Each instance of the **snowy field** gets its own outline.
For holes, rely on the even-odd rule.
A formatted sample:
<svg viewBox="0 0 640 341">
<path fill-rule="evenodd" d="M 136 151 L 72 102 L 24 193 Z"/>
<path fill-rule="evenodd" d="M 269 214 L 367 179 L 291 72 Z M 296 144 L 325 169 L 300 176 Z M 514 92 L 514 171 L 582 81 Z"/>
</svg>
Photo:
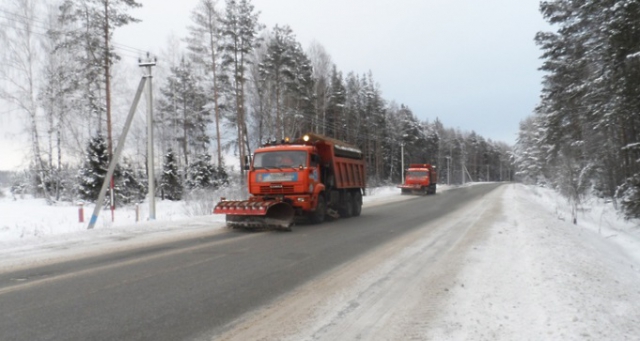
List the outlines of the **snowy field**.
<svg viewBox="0 0 640 341">
<path fill-rule="evenodd" d="M 405 266 L 416 258 L 416 252 L 424 252 L 428 241 L 416 238 L 411 245 L 358 277 L 326 300 L 355 304 L 363 309 L 368 304 L 381 304 L 384 298 L 366 299 L 365 288 L 375 288 L 382 274 L 405 271 L 414 280 L 400 285 L 407 289 L 391 297 L 385 316 L 371 316 L 364 322 L 392 328 L 366 328 L 375 334 L 364 335 L 364 339 L 387 340 L 409 339 L 426 340 L 640 340 L 640 227 L 637 221 L 628 222 L 619 218 L 611 204 L 592 198 L 585 203 L 578 217 L 578 225 L 572 225 L 568 203 L 549 189 L 510 183 L 494 193 L 501 213 L 486 226 L 466 251 L 439 266 L 435 264 L 418 269 Z M 223 216 L 197 214 L 209 209 L 206 204 L 194 208 L 195 203 L 157 201 L 157 221 L 136 222 L 134 207 L 117 210 L 114 223 L 110 223 L 110 211 L 103 211 L 95 230 L 86 230 L 87 224 L 78 222 L 78 206 L 48 206 L 38 199 L 14 199 L 6 192 L 0 202 L 0 271 L 109 250 L 115 250 L 171 239 L 185 237 L 224 227 Z M 399 195 L 397 188 L 378 188 L 365 197 L 365 208 L 412 197 Z M 322 308 L 314 307 L 315 322 L 340 314 L 341 303 Z M 422 290 L 434 286 L 420 281 L 423 274 L 432 280 L 440 270 L 447 283 L 437 292 Z M 319 335 L 313 324 L 308 323 L 287 337 L 292 340 L 309 339 L 309 335 Z M 313 339 L 330 339 L 330 328 L 320 325 L 325 336 Z M 146 217 L 148 207 L 140 205 L 140 217 Z M 85 219 L 91 215 L 91 207 L 85 207 Z M 398 303 L 407 298 L 408 292 L 413 302 Z M 438 192 L 446 192 L 448 188 L 440 186 Z M 483 203 L 475 207 L 482 214 Z"/>
</svg>

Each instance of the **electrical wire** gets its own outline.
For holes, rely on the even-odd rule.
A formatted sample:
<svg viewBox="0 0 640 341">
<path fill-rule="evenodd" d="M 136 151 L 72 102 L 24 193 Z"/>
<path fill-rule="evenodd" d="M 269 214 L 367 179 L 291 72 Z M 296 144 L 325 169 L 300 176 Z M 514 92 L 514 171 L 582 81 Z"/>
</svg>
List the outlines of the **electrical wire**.
<svg viewBox="0 0 640 341">
<path fill-rule="evenodd" d="M 17 23 L 24 23 L 25 20 L 32 23 L 32 28 L 36 28 L 38 30 L 30 30 L 23 28 L 10 25 L 7 23 L 0 22 L 0 27 L 4 30 L 12 29 L 27 33 L 32 33 L 42 37 L 49 38 L 48 32 L 52 31 L 52 28 L 42 21 L 35 18 L 31 18 L 0 8 L 0 18 Z M 118 53 L 124 56 L 132 58 L 138 58 L 147 53 L 147 51 L 119 43 L 112 40 L 110 44 L 114 50 L 118 50 Z M 96 47 L 104 51 L 106 48 L 102 46 Z"/>
</svg>

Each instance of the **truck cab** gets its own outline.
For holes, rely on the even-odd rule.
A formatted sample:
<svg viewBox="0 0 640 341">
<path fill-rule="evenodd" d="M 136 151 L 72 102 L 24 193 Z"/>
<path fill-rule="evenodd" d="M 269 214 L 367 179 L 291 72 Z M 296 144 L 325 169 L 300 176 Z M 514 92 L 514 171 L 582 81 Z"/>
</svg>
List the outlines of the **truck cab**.
<svg viewBox="0 0 640 341">
<path fill-rule="evenodd" d="M 436 189 L 437 175 L 435 166 L 428 164 L 411 164 L 405 173 L 405 182 L 397 187 L 401 188 L 401 194 L 419 193 L 420 194 L 436 194 Z"/>
<path fill-rule="evenodd" d="M 272 197 L 288 202 L 298 211 L 308 211 L 315 208 L 314 194 L 324 189 L 317 186 L 321 184 L 321 179 L 317 152 L 314 146 L 281 144 L 259 148 L 254 155 L 248 176 L 249 191 L 253 196 Z"/>
</svg>

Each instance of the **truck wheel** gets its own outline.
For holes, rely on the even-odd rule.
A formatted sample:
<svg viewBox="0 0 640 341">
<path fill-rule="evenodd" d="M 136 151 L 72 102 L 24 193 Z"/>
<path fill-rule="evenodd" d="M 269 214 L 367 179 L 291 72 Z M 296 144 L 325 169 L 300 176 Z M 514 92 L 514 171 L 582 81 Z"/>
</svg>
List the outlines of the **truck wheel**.
<svg viewBox="0 0 640 341">
<path fill-rule="evenodd" d="M 348 218 L 352 216 L 353 214 L 353 202 L 352 198 L 351 193 L 347 192 L 344 197 L 343 200 L 343 205 L 340 211 L 339 212 L 340 216 L 344 218 Z"/>
<path fill-rule="evenodd" d="M 311 214 L 310 219 L 313 224 L 317 224 L 322 223 L 325 219 L 326 209 L 326 205 L 324 197 L 321 193 L 318 197 L 318 201 L 317 206 L 315 211 Z"/>
<path fill-rule="evenodd" d="M 362 195 L 360 191 L 359 190 L 353 193 L 353 216 L 360 216 L 362 208 Z"/>
</svg>

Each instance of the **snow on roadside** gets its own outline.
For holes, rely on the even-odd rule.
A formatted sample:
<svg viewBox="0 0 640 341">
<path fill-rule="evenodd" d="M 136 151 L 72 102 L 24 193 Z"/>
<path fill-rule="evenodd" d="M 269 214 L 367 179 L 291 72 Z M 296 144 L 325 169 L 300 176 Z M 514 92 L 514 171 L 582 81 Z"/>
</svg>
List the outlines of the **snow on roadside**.
<svg viewBox="0 0 640 341">
<path fill-rule="evenodd" d="M 83 207 L 84 222 L 79 223 L 79 205 L 66 202 L 51 205 L 47 205 L 43 199 L 23 198 L 14 200 L 8 191 L 4 198 L 0 198 L 0 242 L 6 242 L 18 240 L 43 239 L 56 235 L 75 233 L 81 233 L 86 230 L 87 224 L 95 206 L 91 204 Z M 149 210 L 147 202 L 139 205 L 138 221 L 136 221 L 136 206 L 131 205 L 116 209 L 113 223 L 111 219 L 111 213 L 108 209 L 101 211 L 95 228 L 111 230 L 115 233 L 120 230 L 133 231 L 152 229 L 155 225 L 145 221 Z M 190 202 L 162 200 L 157 199 L 156 204 L 156 222 L 181 222 L 197 216 L 209 216 L 213 222 L 224 222 L 224 216 L 210 216 L 211 206 L 203 207 L 201 200 L 194 200 Z M 401 197 L 398 189 L 393 186 L 366 189 L 368 194 L 362 198 L 365 205 L 369 203 L 401 199 L 410 197 Z M 209 204 L 217 202 L 218 197 L 207 200 Z M 439 187 L 439 191 L 447 190 L 449 186 L 444 185 Z"/>
<path fill-rule="evenodd" d="M 94 208 L 94 204 L 84 205 L 83 210 L 84 222 L 79 222 L 79 205 L 66 202 L 59 203 L 52 205 L 47 205 L 44 199 L 22 198 L 13 199 L 12 195 L 7 193 L 0 201 L 0 242 L 9 242 L 18 240 L 45 239 L 55 235 L 75 234 L 84 232 Z M 115 209 L 113 223 L 111 219 L 111 212 L 107 209 L 101 211 L 94 229 L 101 230 L 112 230 L 115 234 L 119 231 L 148 231 L 156 226 L 168 222 L 183 222 L 194 217 L 209 216 L 213 222 L 223 222 L 225 217 L 218 215 L 210 216 L 212 205 L 205 207 L 200 200 L 194 200 L 190 202 L 162 200 L 157 199 L 156 204 L 156 224 L 144 220 L 148 216 L 149 208 L 147 202 L 138 205 L 138 221 L 136 221 L 136 207 L 131 205 Z M 400 199 L 399 190 L 392 186 L 368 189 L 368 194 L 362 199 L 365 204 L 375 202 Z M 210 203 L 217 202 L 218 198 L 209 198 Z M 441 190 L 445 190 L 448 186 L 443 186 Z"/>
<path fill-rule="evenodd" d="M 23 198 L 15 198 L 5 190 L 6 194 L 0 197 L 0 270 L 50 260 L 72 257 L 79 254 L 96 253 L 108 249 L 112 250 L 147 243 L 157 242 L 170 238 L 184 238 L 195 234 L 221 230 L 225 227 L 223 215 L 211 215 L 212 203 L 217 202 L 218 198 L 209 198 L 204 200 L 180 201 L 156 200 L 156 221 L 145 221 L 149 210 L 147 202 L 139 205 L 139 222 L 136 222 L 136 214 L 135 205 L 116 209 L 113 222 L 111 222 L 111 212 L 107 210 L 101 211 L 94 230 L 87 230 L 87 222 L 93 211 L 93 205 L 84 206 L 84 223 L 79 222 L 79 206 L 67 202 L 48 206 L 43 199 Z M 367 189 L 367 194 L 363 199 L 365 207 L 383 202 L 409 199 L 411 196 L 401 196 L 399 190 L 393 186 Z M 443 186 L 438 189 L 444 191 L 448 186 Z"/>
<path fill-rule="evenodd" d="M 588 340 L 635 340 L 640 334 L 640 268 L 638 229 L 630 229 L 634 224 L 618 220 L 616 216 L 599 205 L 582 213 L 577 227 L 566 220 L 567 204 L 550 190 L 515 184 L 508 189 L 503 199 L 504 219 L 492 227 L 488 238 L 474 249 L 465 260 L 466 265 L 456 281 L 462 285 L 452 288 L 445 307 L 431 324 L 425 339 L 444 340 Z"/>
</svg>

